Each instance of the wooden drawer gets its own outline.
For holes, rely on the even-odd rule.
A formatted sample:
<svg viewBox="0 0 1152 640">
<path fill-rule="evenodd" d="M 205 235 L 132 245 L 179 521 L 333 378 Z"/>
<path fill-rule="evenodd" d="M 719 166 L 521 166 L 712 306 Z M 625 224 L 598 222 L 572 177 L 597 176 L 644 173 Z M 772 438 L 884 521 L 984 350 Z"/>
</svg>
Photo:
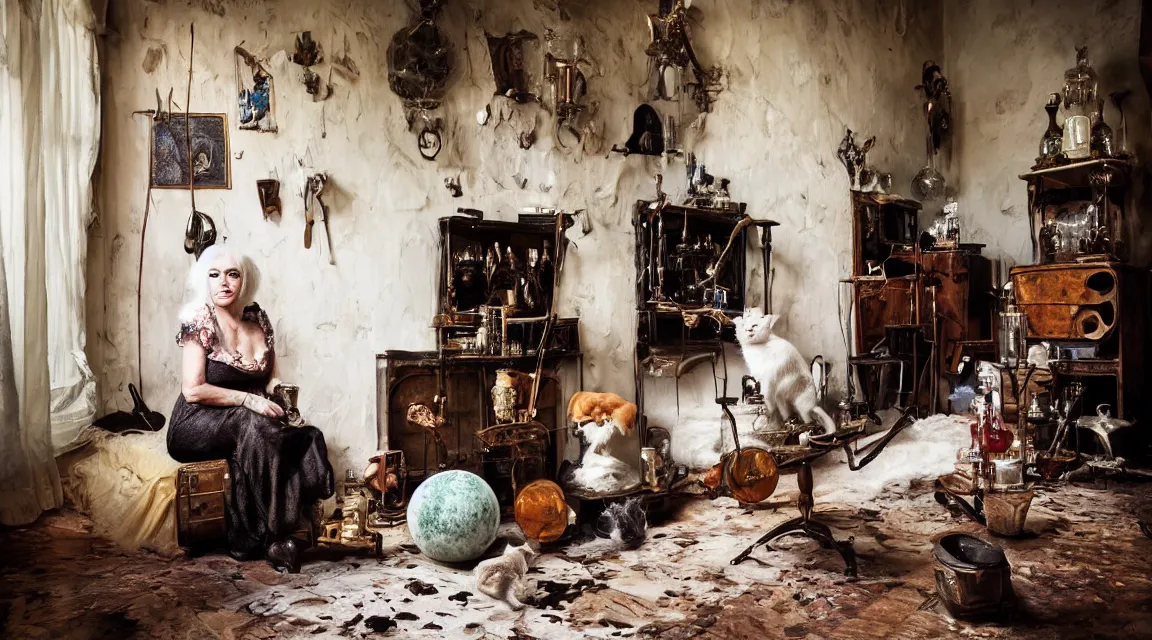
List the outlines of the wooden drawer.
<svg viewBox="0 0 1152 640">
<path fill-rule="evenodd" d="M 226 507 L 230 485 L 227 461 L 219 460 L 184 465 L 179 468 L 177 478 L 176 515 L 178 544 L 183 547 L 201 546 L 225 539 L 227 534 L 226 519 Z"/>
<path fill-rule="evenodd" d="M 1013 268 L 1012 273 L 1018 305 L 1028 316 L 1028 337 L 1033 339 L 1052 340 L 1099 341 L 1109 336 L 1119 320 L 1121 281 L 1122 273 L 1107 262 L 1091 264 L 1061 264 Z"/>
</svg>

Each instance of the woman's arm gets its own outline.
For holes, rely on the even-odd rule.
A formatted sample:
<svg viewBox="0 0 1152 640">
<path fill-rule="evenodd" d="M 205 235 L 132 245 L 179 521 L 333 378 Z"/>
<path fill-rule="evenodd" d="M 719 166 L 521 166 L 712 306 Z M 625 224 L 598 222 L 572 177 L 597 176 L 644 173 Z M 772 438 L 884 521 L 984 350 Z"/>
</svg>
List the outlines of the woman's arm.
<svg viewBox="0 0 1152 640">
<path fill-rule="evenodd" d="M 279 406 L 258 395 L 253 395 L 242 391 L 223 388 L 206 383 L 206 351 L 198 342 L 190 340 L 183 344 L 182 379 L 182 392 L 186 402 L 211 406 L 243 406 L 255 412 L 271 417 L 281 417 L 284 412 Z"/>
</svg>

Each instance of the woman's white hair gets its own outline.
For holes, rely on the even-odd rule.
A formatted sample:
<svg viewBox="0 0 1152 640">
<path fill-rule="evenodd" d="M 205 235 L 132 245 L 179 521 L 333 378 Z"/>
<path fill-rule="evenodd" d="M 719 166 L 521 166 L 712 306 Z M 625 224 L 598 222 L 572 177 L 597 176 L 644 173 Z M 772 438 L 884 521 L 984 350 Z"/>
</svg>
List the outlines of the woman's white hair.
<svg viewBox="0 0 1152 640">
<path fill-rule="evenodd" d="M 222 244 L 214 244 L 203 251 L 189 271 L 186 282 L 184 303 L 180 313 L 180 321 L 185 322 L 191 321 L 199 311 L 207 305 L 211 308 L 213 304 L 209 283 L 209 270 L 220 257 L 231 257 L 241 272 L 241 287 L 234 302 L 240 311 L 253 301 L 259 286 L 259 272 L 252 260 L 241 251 L 234 247 Z"/>
</svg>

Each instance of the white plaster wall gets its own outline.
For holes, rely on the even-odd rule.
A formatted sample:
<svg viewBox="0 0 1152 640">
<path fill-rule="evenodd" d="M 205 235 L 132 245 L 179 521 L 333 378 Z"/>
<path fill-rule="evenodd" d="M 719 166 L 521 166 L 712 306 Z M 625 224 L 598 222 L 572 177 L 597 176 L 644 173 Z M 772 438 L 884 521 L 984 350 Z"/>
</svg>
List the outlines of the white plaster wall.
<svg viewBox="0 0 1152 640">
<path fill-rule="evenodd" d="M 1026 3 L 987 0 L 958 0 L 945 3 L 945 73 L 951 83 L 956 108 L 957 130 L 953 151 L 955 172 L 949 174 L 961 205 L 962 232 L 967 240 L 989 244 L 986 254 L 1010 264 L 1032 263 L 1026 184 L 1017 178 L 1034 164 L 1041 137 L 1047 127 L 1047 115 L 1043 108 L 1050 93 L 1062 91 L 1064 71 L 1075 65 L 1075 46 L 1088 45 L 1088 55 L 1099 76 L 1099 91 L 1103 95 L 1126 89 L 1133 90 L 1125 104 L 1129 143 L 1145 158 L 1149 157 L 1149 105 L 1137 62 L 1141 8 L 1140 0 L 1036 0 Z M 1134 240 L 1134 256 L 1146 264 L 1150 239 L 1143 233 Z M 1116 128 L 1120 117 L 1109 100 L 1104 120 Z"/>
<path fill-rule="evenodd" d="M 259 300 L 274 318 L 283 378 L 300 382 L 302 411 L 325 431 L 336 467 L 357 466 L 376 445 L 374 354 L 389 349 L 426 349 L 435 346 L 428 322 L 435 307 L 436 219 L 462 206 L 481 208 L 492 218 L 513 219 L 520 206 L 588 207 L 595 230 L 572 250 L 565 274 L 562 311 L 581 316 L 587 388 L 632 395 L 634 300 L 631 211 L 635 199 L 651 197 L 659 161 L 606 153 L 612 143 L 625 141 L 646 75 L 644 14 L 657 4 L 639 0 L 567 2 L 568 25 L 586 36 L 595 66 L 588 83 L 604 145 L 595 152 L 580 153 L 555 146 L 543 115 L 535 148 L 521 152 L 509 127 L 477 127 L 473 114 L 489 102 L 494 88 L 483 32 L 535 31 L 561 22 L 554 1 L 453 0 L 439 22 L 457 45 L 459 72 L 441 114 L 448 121 L 448 147 L 434 165 L 420 159 L 404 123 L 402 105 L 387 87 L 384 55 L 389 39 L 410 17 L 405 3 L 364 0 L 293 2 L 287 0 L 125 0 L 110 7 L 104 69 L 105 106 L 99 223 L 92 230 L 89 272 L 89 346 L 105 410 L 128 407 L 127 383 L 136 380 L 136 277 L 148 174 L 148 120 L 131 112 L 154 107 L 156 89 L 183 104 L 187 78 L 189 23 L 196 26 L 192 111 L 230 113 L 232 159 L 232 191 L 197 191 L 197 206 L 215 219 L 223 236 L 248 248 L 264 272 Z M 753 216 L 778 219 L 774 308 L 785 316 L 779 328 L 809 357 L 821 352 L 834 363 L 839 385 L 845 352 L 837 323 L 837 280 L 848 272 L 850 247 L 847 177 L 834 155 L 845 126 L 878 138 L 873 164 L 894 173 L 900 191 L 923 162 L 923 127 L 915 86 L 923 59 L 943 57 L 940 2 L 859 2 L 855 0 L 697 0 L 694 42 L 705 64 L 722 63 L 729 71 L 728 86 L 707 122 L 696 151 L 714 175 L 731 178 L 733 198 L 746 201 Z M 179 392 L 179 350 L 174 342 L 183 277 L 192 260 L 181 248 L 190 195 L 185 191 L 154 191 L 144 250 L 142 329 L 144 394 L 154 408 L 167 412 Z M 254 53 L 272 59 L 278 136 L 236 130 L 233 47 L 242 41 Z M 312 103 L 286 56 L 296 33 L 309 28 L 330 57 L 347 45 L 362 74 L 355 84 L 334 76 L 335 94 L 325 103 Z M 337 192 L 330 200 L 336 266 L 328 265 L 323 233 L 310 251 L 302 247 L 301 180 L 309 171 L 327 171 Z M 265 176 L 281 179 L 285 213 L 279 223 L 262 221 L 254 183 Z M 713 402 L 712 382 L 703 371 L 682 381 L 682 403 Z M 672 384 L 654 385 L 648 404 L 658 423 L 667 423 L 675 411 Z M 666 167 L 665 190 L 683 197 L 683 164 Z M 451 199 L 442 180 L 460 175 L 465 196 Z M 735 351 L 729 359 L 736 381 L 743 368 Z M 150 51 L 161 52 L 154 70 L 144 68 Z M 511 178 L 518 173 L 528 179 L 523 190 Z M 752 281 L 753 299 L 759 302 L 760 281 Z"/>
</svg>

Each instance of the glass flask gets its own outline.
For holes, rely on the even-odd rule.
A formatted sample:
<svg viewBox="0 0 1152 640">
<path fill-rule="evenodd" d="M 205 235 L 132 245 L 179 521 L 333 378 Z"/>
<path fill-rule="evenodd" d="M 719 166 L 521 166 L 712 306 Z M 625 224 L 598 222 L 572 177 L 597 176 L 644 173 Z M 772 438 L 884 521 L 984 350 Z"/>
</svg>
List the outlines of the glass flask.
<svg viewBox="0 0 1152 640">
<path fill-rule="evenodd" d="M 1009 367 L 1015 367 L 1022 362 L 1026 362 L 1027 354 L 1027 318 L 1025 313 L 1019 310 L 1015 304 L 1009 304 L 1006 311 L 999 313 L 998 339 L 999 343 L 999 359 L 1001 363 Z"/>
<path fill-rule="evenodd" d="M 1051 93 L 1045 108 L 1049 118 L 1048 127 L 1042 138 L 1039 149 L 1039 161 L 1053 161 L 1061 153 L 1063 146 L 1063 129 L 1057 122 L 1056 116 L 1061 104 L 1061 94 Z"/>
<path fill-rule="evenodd" d="M 1096 108 L 1098 83 L 1096 74 L 1087 57 L 1087 47 L 1077 47 L 1077 65 L 1065 71 L 1065 82 L 1063 90 L 1063 98 L 1066 115 L 1062 150 L 1065 156 L 1074 160 L 1090 157 L 1091 123 L 1090 116 Z"/>
<path fill-rule="evenodd" d="M 1091 153 L 1093 157 L 1104 158 L 1113 158 L 1116 154 L 1113 129 L 1104 121 L 1104 99 L 1099 99 L 1097 103 L 1097 109 L 1094 122 L 1091 133 Z"/>
</svg>

